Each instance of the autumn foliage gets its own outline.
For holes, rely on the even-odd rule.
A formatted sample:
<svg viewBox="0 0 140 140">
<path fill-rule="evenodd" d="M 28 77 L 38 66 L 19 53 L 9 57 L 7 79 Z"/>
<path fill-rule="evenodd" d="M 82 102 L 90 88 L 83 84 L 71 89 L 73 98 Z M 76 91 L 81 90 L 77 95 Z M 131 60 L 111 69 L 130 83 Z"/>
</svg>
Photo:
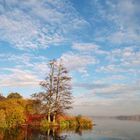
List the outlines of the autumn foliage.
<svg viewBox="0 0 140 140">
<path fill-rule="evenodd" d="M 11 97 L 13 98 L 3 98 L 0 102 L 0 128 L 10 128 L 17 127 L 25 125 L 33 126 L 37 126 L 46 128 L 51 126 L 58 126 L 62 129 L 68 128 L 81 127 L 81 128 L 86 127 L 92 127 L 92 122 L 89 118 L 81 116 L 70 116 L 62 114 L 58 114 L 57 113 L 55 122 L 53 122 L 53 113 L 51 116 L 51 122 L 48 122 L 47 118 L 49 117 L 45 114 L 40 114 L 36 112 L 36 107 L 35 109 L 36 103 L 34 100 L 21 98 L 15 98 Z"/>
<path fill-rule="evenodd" d="M 11 95 L 9 96 L 8 97 L 1 100 L 0 101 L 0 127 L 3 128 L 8 128 L 20 126 L 23 124 L 27 123 L 29 114 L 32 114 L 34 112 L 33 109 L 31 100 L 21 98 L 20 99 L 18 95 L 18 98 L 14 97 L 16 98 L 11 97 Z"/>
</svg>

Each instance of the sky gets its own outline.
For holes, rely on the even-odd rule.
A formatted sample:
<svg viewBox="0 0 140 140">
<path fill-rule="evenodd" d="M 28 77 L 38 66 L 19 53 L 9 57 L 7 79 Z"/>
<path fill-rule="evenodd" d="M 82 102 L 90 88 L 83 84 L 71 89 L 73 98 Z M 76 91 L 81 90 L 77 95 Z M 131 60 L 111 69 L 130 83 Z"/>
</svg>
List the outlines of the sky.
<svg viewBox="0 0 140 140">
<path fill-rule="evenodd" d="M 116 115 L 127 115 L 140 114 L 140 7 L 139 9 L 140 1 L 138 0 L 0 0 L 0 91 L 5 97 L 11 92 L 19 92 L 26 98 L 30 98 L 30 95 L 40 91 L 39 82 L 44 79 L 45 76 L 48 71 L 48 61 L 54 59 L 62 59 L 65 66 L 69 71 L 72 77 L 73 97 L 73 109 L 70 113 L 77 114 L 92 115 L 96 116 L 101 115 L 105 116 Z"/>
</svg>

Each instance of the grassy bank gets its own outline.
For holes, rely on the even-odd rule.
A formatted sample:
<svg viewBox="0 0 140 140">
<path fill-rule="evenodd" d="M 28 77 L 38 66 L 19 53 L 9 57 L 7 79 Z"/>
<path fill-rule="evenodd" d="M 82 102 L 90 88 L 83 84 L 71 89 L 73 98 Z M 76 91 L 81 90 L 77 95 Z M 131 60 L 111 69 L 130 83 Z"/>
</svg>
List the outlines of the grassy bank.
<svg viewBox="0 0 140 140">
<path fill-rule="evenodd" d="M 71 129 L 79 127 L 84 129 L 85 128 L 92 128 L 93 124 L 93 122 L 90 118 L 82 116 L 78 115 L 80 116 L 66 116 L 62 115 L 60 116 L 61 115 L 57 116 L 56 120 L 55 122 L 51 122 L 49 123 L 47 119 L 43 119 L 41 120 L 39 126 L 40 124 L 40 127 L 44 128 L 48 129 L 46 128 L 53 127 L 58 127 L 63 130 L 63 129 L 67 129 L 67 128 Z"/>
</svg>

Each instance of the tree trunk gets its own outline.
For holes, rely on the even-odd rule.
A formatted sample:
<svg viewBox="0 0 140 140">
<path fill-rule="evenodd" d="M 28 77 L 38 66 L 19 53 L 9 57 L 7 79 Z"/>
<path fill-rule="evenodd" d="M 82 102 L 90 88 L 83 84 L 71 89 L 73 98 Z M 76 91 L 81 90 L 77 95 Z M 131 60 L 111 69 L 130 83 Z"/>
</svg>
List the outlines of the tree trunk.
<svg viewBox="0 0 140 140">
<path fill-rule="evenodd" d="M 50 110 L 48 113 L 48 123 L 52 122 L 51 121 L 50 116 Z"/>
<path fill-rule="evenodd" d="M 47 139 L 50 140 L 50 129 L 48 129 L 47 132 Z"/>
<path fill-rule="evenodd" d="M 53 119 L 53 123 L 57 122 L 56 121 L 56 114 L 54 112 Z"/>
</svg>

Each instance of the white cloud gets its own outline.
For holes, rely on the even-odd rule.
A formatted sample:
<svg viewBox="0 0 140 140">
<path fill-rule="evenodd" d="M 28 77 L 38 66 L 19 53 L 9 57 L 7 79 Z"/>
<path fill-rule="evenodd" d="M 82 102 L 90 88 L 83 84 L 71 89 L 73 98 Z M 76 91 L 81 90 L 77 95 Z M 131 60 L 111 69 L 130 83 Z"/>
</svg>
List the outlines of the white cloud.
<svg viewBox="0 0 140 140">
<path fill-rule="evenodd" d="M 72 48 L 77 50 L 80 51 L 94 51 L 98 49 L 100 47 L 98 45 L 91 43 L 73 43 Z"/>
<path fill-rule="evenodd" d="M 98 83 L 82 83 L 76 86 L 81 86 L 79 87 L 83 89 L 84 88 L 86 89 L 84 94 L 77 95 L 75 98 L 74 108 L 72 112 L 72 113 L 88 115 L 105 115 L 109 116 L 114 115 L 124 115 L 133 114 L 140 113 L 139 107 L 138 107 L 140 104 L 140 98 L 139 100 L 140 92 L 140 82 L 138 81 L 135 82 L 137 83 L 129 84 L 112 84 L 107 84 L 107 79 L 104 81 L 101 80 L 101 83 L 97 82 Z M 91 110 L 91 112 L 88 111 Z"/>
<path fill-rule="evenodd" d="M 35 81 L 36 85 L 37 84 L 39 83 L 36 83 L 37 79 L 41 79 L 43 80 L 48 72 L 48 66 L 47 64 L 48 60 L 49 59 L 43 56 L 36 56 L 32 54 L 20 54 L 18 55 L 10 54 L 11 53 L 7 54 L 0 55 L 0 62 L 1 62 L 7 65 L 0 68 L 0 77 L 2 77 L 1 85 L 6 85 L 5 83 L 7 82 L 7 86 L 8 84 L 10 87 L 10 83 L 13 85 L 12 79 L 14 82 L 14 80 L 16 81 L 16 72 L 17 74 L 17 76 L 21 76 L 22 80 L 25 78 L 26 84 L 26 86 L 28 86 L 32 83 L 31 80 Z M 24 85 L 24 81 L 20 81 L 20 79 L 17 79 L 17 81 L 21 82 L 20 83 L 16 82 L 15 83 L 17 83 L 17 85 Z M 29 80 L 28 82 L 27 76 L 31 76 Z M 13 66 L 10 65 L 12 62 Z M 10 81 L 12 82 L 8 82 L 8 81 L 12 80 Z M 14 77 L 15 75 L 15 78 L 12 77 Z M 23 73 L 23 77 L 22 75 Z M 7 80 L 4 80 L 5 79 Z"/>
<path fill-rule="evenodd" d="M 32 48 L 30 49 L 42 48 L 49 47 L 47 46 L 59 44 L 66 41 L 67 40 L 66 35 L 71 33 L 69 32 L 74 31 L 78 28 L 85 26 L 85 24 L 87 24 L 85 20 L 78 16 L 77 12 L 74 9 L 70 3 L 66 3 L 65 1 L 60 1 L 58 0 L 51 2 L 49 0 L 45 1 L 32 0 L 28 1 L 21 1 L 19 4 L 19 1 L 15 0 L 12 0 L 6 1 L 5 7 L 5 10 L 1 10 L 0 21 L 0 30 L 1 30 L 0 34 L 1 40 L 8 41 L 14 47 L 16 47 L 20 49 L 25 49 Z M 2 3 L 0 3 L 0 6 L 2 6 Z M 75 26 L 70 26 L 73 25 Z M 64 38 L 65 35 L 65 40 Z"/>
<path fill-rule="evenodd" d="M 11 53 L 3 53 L 5 54 L 1 54 L 0 57 L 0 61 L 3 62 L 8 63 L 12 63 L 16 65 L 16 67 L 23 67 L 24 69 L 27 68 L 33 68 L 37 67 L 37 63 L 39 65 L 42 65 L 46 63 L 47 66 L 47 64 L 48 58 L 43 56 L 37 55 L 39 56 L 36 56 L 32 54 L 25 53 L 16 55 Z"/>
<path fill-rule="evenodd" d="M 138 75 L 140 72 L 139 67 L 140 69 L 140 61 L 139 56 L 140 58 L 140 52 L 138 48 L 139 47 L 133 46 L 128 46 L 130 47 L 117 48 L 110 50 L 106 56 L 105 57 L 105 61 L 108 62 L 103 65 L 99 66 L 96 70 L 97 72 L 101 72 L 105 73 L 103 72 L 112 73 L 125 73 L 129 74 L 131 73 L 135 74 L 134 73 Z"/>
<path fill-rule="evenodd" d="M 130 74 L 132 75 L 133 73 L 133 76 L 139 75 L 140 71 L 139 68 L 135 68 L 134 65 L 139 63 L 137 61 L 136 63 L 131 65 L 131 63 L 127 62 L 129 63 L 127 63 L 123 65 L 124 64 L 120 65 L 114 64 L 110 64 L 105 66 L 101 66 L 95 70 L 97 71 L 95 72 L 109 73 L 107 74 L 117 73 L 115 74 L 119 73 L 120 75 L 120 73 L 125 74 L 123 73 Z"/>
<path fill-rule="evenodd" d="M 114 43 L 120 44 L 123 43 L 128 43 L 139 42 L 140 35 L 137 34 L 133 31 L 128 31 L 130 30 L 126 31 L 118 31 L 111 34 L 107 39 Z"/>
<path fill-rule="evenodd" d="M 61 60 L 62 59 L 65 66 L 70 70 L 75 70 L 83 73 L 87 73 L 86 68 L 87 70 L 87 66 L 93 64 L 91 65 L 98 63 L 98 60 L 92 56 L 81 54 L 79 54 L 75 53 L 77 54 L 70 52 L 68 53 L 66 53 L 61 56 Z"/>
<path fill-rule="evenodd" d="M 102 2 L 98 1 L 92 1 L 92 4 L 97 7 L 96 12 L 97 10 L 96 15 L 93 16 L 93 21 L 98 23 L 102 22 L 105 22 L 105 27 L 104 24 L 99 33 L 100 28 L 98 29 L 96 34 L 97 40 L 104 41 L 108 41 L 115 44 L 126 44 L 131 43 L 135 44 L 140 43 L 139 39 L 140 37 L 140 33 L 139 35 L 140 29 L 139 22 L 140 22 L 138 17 L 139 13 L 139 7 L 138 5 L 140 4 L 139 1 L 131 0 L 120 0 L 116 1 L 106 0 L 104 6 Z M 99 20 L 98 22 L 95 20 Z"/>
<path fill-rule="evenodd" d="M 113 15 L 114 20 L 116 23 L 116 24 L 120 29 L 114 33 L 110 35 L 109 39 L 115 43 L 132 43 L 139 42 L 140 35 L 139 35 L 138 31 L 140 31 L 140 29 L 139 24 L 137 20 L 138 18 L 137 19 L 137 15 L 139 12 L 139 7 L 138 9 L 139 1 L 138 3 L 133 1 L 134 0 L 125 0 L 123 1 L 118 1 L 117 5 L 116 6 L 116 15 Z"/>
<path fill-rule="evenodd" d="M 18 86 L 24 87 L 33 86 L 37 86 L 39 82 L 39 78 L 29 71 L 18 69 L 10 68 L 12 69 L 8 68 L 4 70 L 10 72 L 10 74 L 4 74 L 0 75 L 2 80 L 0 82 L 0 86 L 3 87 L 20 87 Z"/>
<path fill-rule="evenodd" d="M 87 53 L 91 53 L 97 55 L 108 55 L 109 53 L 109 52 L 103 49 L 104 48 L 100 46 L 95 43 L 75 43 L 77 42 L 73 43 L 72 47 L 73 49 L 86 54 Z"/>
<path fill-rule="evenodd" d="M 112 99 L 114 97 L 118 99 L 125 98 L 125 99 L 128 98 L 137 97 L 138 94 L 139 96 L 140 86 L 140 82 L 138 81 L 127 84 L 123 84 L 121 83 L 115 84 L 107 82 L 105 81 L 109 80 L 109 77 L 102 80 L 101 78 L 100 81 L 95 81 L 92 83 L 78 83 L 74 84 L 75 87 L 79 87 L 86 90 L 86 92 L 87 92 L 89 93 L 84 96 L 89 96 L 94 97 L 95 95 L 99 96 L 101 95 L 110 97 L 110 95 Z M 123 77 L 119 77 L 119 79 L 121 78 Z"/>
<path fill-rule="evenodd" d="M 9 14 L 7 15 L 1 15 L 0 18 L 0 27 L 1 31 L 0 33 L 1 39 L 8 41 L 13 45 L 18 48 L 20 49 L 29 48 L 33 49 L 38 47 L 34 41 L 35 41 L 39 40 L 36 38 L 40 36 L 39 35 L 40 32 L 38 28 L 35 24 L 33 24 L 30 18 L 26 15 L 25 15 L 20 11 L 15 11 L 13 15 Z M 18 19 L 16 20 L 11 18 L 10 16 L 17 17 Z"/>
<path fill-rule="evenodd" d="M 133 85 L 125 84 L 113 84 L 111 85 L 110 85 L 104 88 L 100 89 L 99 88 L 93 89 L 93 92 L 96 94 L 105 94 L 110 96 L 111 94 L 116 98 L 123 99 L 121 98 L 128 99 L 137 98 L 137 94 L 138 95 L 140 90 L 139 85 L 138 83 L 138 85 L 132 84 Z"/>
</svg>

